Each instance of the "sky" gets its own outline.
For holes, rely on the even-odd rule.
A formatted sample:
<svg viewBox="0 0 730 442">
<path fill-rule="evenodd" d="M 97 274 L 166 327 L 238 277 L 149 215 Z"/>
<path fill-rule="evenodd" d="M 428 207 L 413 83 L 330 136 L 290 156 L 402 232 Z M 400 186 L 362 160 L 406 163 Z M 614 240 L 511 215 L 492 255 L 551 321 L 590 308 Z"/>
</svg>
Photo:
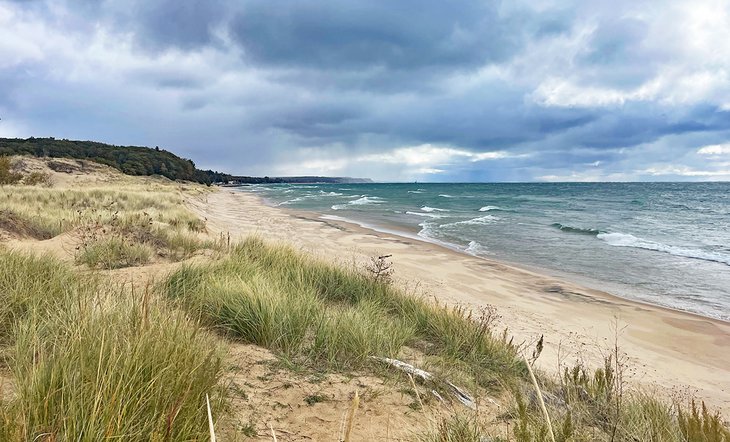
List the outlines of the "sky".
<svg viewBox="0 0 730 442">
<path fill-rule="evenodd" d="M 730 180 L 730 2 L 726 0 L 565 1 L 299 0 L 0 0 L 0 137 L 50 136 L 127 145 L 159 146 L 195 161 L 198 167 L 245 175 L 319 175 L 369 177 L 381 181 L 641 181 Z"/>
</svg>

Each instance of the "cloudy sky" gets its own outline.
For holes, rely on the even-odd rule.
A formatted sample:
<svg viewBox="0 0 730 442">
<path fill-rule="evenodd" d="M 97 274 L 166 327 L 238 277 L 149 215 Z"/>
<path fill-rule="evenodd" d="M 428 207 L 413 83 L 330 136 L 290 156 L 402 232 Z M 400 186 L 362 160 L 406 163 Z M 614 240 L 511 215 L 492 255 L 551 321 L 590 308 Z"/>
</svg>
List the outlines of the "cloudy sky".
<svg viewBox="0 0 730 442">
<path fill-rule="evenodd" d="M 240 174 L 267 175 L 309 174 L 367 176 L 379 180 L 468 181 L 707 180 L 730 180 L 730 3 L 726 0 L 569 1 L 293 0 L 0 0 L 0 137 L 46 136 L 163 147 L 195 161 L 198 166 Z"/>
</svg>

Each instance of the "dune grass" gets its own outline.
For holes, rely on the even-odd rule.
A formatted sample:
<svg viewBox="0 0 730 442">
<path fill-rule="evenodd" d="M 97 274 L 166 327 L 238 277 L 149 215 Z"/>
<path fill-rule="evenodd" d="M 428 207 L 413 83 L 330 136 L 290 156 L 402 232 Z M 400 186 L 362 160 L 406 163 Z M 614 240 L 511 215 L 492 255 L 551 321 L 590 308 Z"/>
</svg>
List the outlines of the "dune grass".
<svg viewBox="0 0 730 442">
<path fill-rule="evenodd" d="M 184 197 L 176 183 L 150 183 L 145 185 L 139 184 L 131 184 L 122 186 L 100 185 L 94 188 L 80 189 L 45 188 L 22 186 L 0 186 L 0 213 L 12 214 L 12 219 L 19 220 L 32 231 L 43 232 L 41 239 L 46 239 L 91 223 L 107 224 L 116 217 L 123 222 L 134 222 L 134 218 L 143 215 L 158 223 L 193 232 L 204 231 L 204 223 L 184 208 L 183 201 Z"/>
<path fill-rule="evenodd" d="M 63 265 L 53 258 L 45 256 L 39 257 L 18 253 L 13 253 L 0 249 L 0 307 L 0 345 L 6 345 L 12 342 L 15 325 L 26 320 L 31 316 L 57 311 L 68 299 L 89 295 L 85 293 L 95 284 L 93 278 L 80 276 L 67 266 Z"/>
<path fill-rule="evenodd" d="M 493 387 L 503 384 L 506 378 L 519 377 L 524 374 L 524 365 L 517 356 L 517 350 L 501 337 L 493 334 L 490 323 L 474 319 L 464 310 L 441 306 L 406 294 L 392 285 L 374 279 L 356 269 L 334 265 L 302 254 L 286 246 L 268 244 L 257 238 L 249 238 L 232 250 L 229 257 L 209 265 L 185 266 L 170 276 L 163 289 L 172 298 L 178 300 L 193 315 L 234 338 L 275 350 L 284 357 L 305 364 L 323 364 L 334 369 L 357 369 L 373 363 L 371 357 L 398 357 L 405 346 L 417 349 L 431 358 L 432 364 L 457 368 L 468 373 L 479 385 Z"/>
<path fill-rule="evenodd" d="M 185 198 L 202 194 L 208 190 L 196 185 L 189 186 L 163 180 L 99 183 L 90 188 L 81 189 L 28 187 L 22 185 L 0 186 L 0 229 L 16 236 L 45 240 L 67 232 L 71 233 L 78 246 L 75 258 L 77 263 L 100 269 L 113 269 L 145 264 L 157 256 L 170 261 L 186 259 L 202 249 L 216 248 L 216 244 L 203 238 L 199 234 L 206 231 L 205 222 L 184 207 Z"/>
<path fill-rule="evenodd" d="M 141 265 L 148 262 L 153 251 L 147 246 L 143 244 L 139 244 L 117 237 L 111 237 L 109 238 L 95 241 L 82 248 L 76 256 L 76 262 L 80 264 L 85 264 L 92 268 L 113 269 Z"/>
<path fill-rule="evenodd" d="M 99 279 L 75 273 L 64 264 L 51 258 L 30 257 L 14 252 L 0 251 L 0 265 L 5 270 L 0 280 L 0 304 L 5 306 L 2 312 L 3 355 L 12 372 L 15 395 L 0 405 L 0 436 L 5 440 L 78 440 L 83 441 L 114 440 L 208 440 L 205 394 L 211 395 L 220 405 L 218 381 L 222 375 L 221 348 L 218 341 L 181 312 L 172 309 L 149 293 L 137 299 L 128 292 Z"/>
</svg>

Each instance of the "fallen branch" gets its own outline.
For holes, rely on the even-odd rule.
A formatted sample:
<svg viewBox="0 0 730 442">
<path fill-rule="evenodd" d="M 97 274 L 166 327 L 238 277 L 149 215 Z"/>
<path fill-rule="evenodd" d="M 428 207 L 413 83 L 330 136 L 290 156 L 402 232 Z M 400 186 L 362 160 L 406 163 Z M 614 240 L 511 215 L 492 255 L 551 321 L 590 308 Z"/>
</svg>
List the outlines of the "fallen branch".
<svg viewBox="0 0 730 442">
<path fill-rule="evenodd" d="M 372 356 L 370 358 L 383 362 L 412 376 L 417 377 L 424 381 L 430 381 L 435 382 L 434 375 L 424 370 L 418 368 L 410 364 L 395 359 Z M 473 398 L 462 389 L 458 387 L 449 381 L 445 380 L 443 382 L 451 391 L 454 396 L 465 406 L 471 409 L 476 409 L 476 404 Z M 486 398 L 492 403 L 499 406 L 497 402 L 489 398 Z"/>
</svg>

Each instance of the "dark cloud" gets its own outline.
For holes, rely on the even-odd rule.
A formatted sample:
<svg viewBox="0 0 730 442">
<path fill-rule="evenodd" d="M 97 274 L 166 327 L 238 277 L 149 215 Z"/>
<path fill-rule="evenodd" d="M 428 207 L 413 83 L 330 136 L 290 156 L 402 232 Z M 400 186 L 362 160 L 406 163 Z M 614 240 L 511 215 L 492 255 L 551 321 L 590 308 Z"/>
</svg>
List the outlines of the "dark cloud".
<svg viewBox="0 0 730 442">
<path fill-rule="evenodd" d="M 667 23 L 689 19 L 679 12 L 620 0 L 609 5 L 578 2 L 557 7 L 541 3 L 464 0 L 451 2 L 419 1 L 225 0 L 52 1 L 0 2 L 0 38 L 9 43 L 0 44 L 0 134 L 41 135 L 102 140 L 120 144 L 160 145 L 195 159 L 200 165 L 251 174 L 288 170 L 285 165 L 328 164 L 340 173 L 359 172 L 355 163 L 373 153 L 384 154 L 408 146 L 443 146 L 463 153 L 417 168 L 442 171 L 422 178 L 463 181 L 494 180 L 529 180 L 544 176 L 589 176 L 646 169 L 656 161 L 695 161 L 693 167 L 711 167 L 692 154 L 701 145 L 725 142 L 730 131 L 730 93 L 719 74 L 730 70 L 714 47 L 702 53 L 701 38 L 678 37 L 666 32 Z M 393 179 L 414 177 L 420 173 L 406 165 L 390 164 L 378 177 Z M 472 162 L 467 152 L 508 152 L 503 158 Z M 708 32 L 708 27 L 684 25 L 684 32 Z M 692 52 L 681 45 L 691 40 Z"/>
<path fill-rule="evenodd" d="M 333 3 L 315 0 L 275 2 L 256 0 L 247 2 L 230 26 L 233 34 L 244 50 L 247 57 L 257 62 L 279 66 L 304 66 L 332 70 L 359 69 L 380 66 L 390 70 L 406 70 L 437 66 L 476 67 L 490 61 L 502 60 L 510 56 L 520 44 L 519 29 L 510 26 L 510 22 L 499 16 L 497 1 L 464 1 L 449 3 L 432 0 L 409 0 L 398 2 L 383 0 L 368 1 L 348 0 Z"/>
<path fill-rule="evenodd" d="M 156 49 L 172 46 L 182 49 L 190 49 L 212 44 L 216 40 L 213 33 L 215 27 L 223 21 L 227 9 L 221 0 L 159 0 L 157 1 L 137 1 L 131 8 L 127 24 L 136 30 L 136 34 L 142 44 L 151 46 Z"/>
</svg>

